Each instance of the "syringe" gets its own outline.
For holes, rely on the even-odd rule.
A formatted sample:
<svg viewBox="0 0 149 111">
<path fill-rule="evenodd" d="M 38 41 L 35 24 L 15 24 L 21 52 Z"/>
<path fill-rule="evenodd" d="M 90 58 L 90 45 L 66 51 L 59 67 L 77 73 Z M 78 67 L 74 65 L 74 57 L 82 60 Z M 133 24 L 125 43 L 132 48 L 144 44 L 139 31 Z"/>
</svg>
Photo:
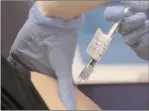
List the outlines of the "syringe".
<svg viewBox="0 0 149 111">
<path fill-rule="evenodd" d="M 90 76 L 93 70 L 93 69 L 96 65 L 102 58 L 103 54 L 104 54 L 108 47 L 111 42 L 112 38 L 117 31 L 122 20 L 120 20 L 118 21 L 114 23 L 113 23 L 112 27 L 109 31 L 107 35 L 103 33 L 100 29 L 98 29 L 89 45 L 87 51 L 90 57 L 91 57 L 89 61 L 80 74 L 78 78 L 79 80 L 80 78 L 79 82 L 82 82 L 82 80 L 86 82 Z M 127 14 L 127 13 L 129 9 L 129 8 L 126 7 L 124 10 L 124 13 Z"/>
</svg>

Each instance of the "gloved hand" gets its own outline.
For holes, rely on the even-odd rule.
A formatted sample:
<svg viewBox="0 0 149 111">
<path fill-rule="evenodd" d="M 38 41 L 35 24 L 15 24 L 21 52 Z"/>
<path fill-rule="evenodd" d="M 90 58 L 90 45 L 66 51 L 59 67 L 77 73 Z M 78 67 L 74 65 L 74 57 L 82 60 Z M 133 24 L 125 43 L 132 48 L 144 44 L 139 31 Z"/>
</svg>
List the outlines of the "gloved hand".
<svg viewBox="0 0 149 111">
<path fill-rule="evenodd" d="M 133 49 L 138 56 L 144 59 L 149 60 L 149 1 L 122 1 L 122 3 L 126 6 L 130 8 L 129 12 L 128 12 L 125 17 L 124 10 L 124 6 L 113 6 L 107 7 L 104 13 L 104 15 L 107 20 L 112 22 L 117 21 L 121 19 L 123 19 L 123 20 L 120 25 L 120 27 L 118 31 L 121 34 L 124 41 L 127 44 Z"/>
<path fill-rule="evenodd" d="M 35 4 L 31 10 L 30 13 L 29 17 L 32 22 L 33 20 L 36 25 L 35 30 L 38 26 L 39 29 L 34 32 L 36 36 L 31 38 L 37 42 L 35 42 L 37 50 L 41 48 L 41 47 L 44 48 L 37 52 L 40 54 L 41 58 L 38 59 L 39 62 L 42 63 L 42 66 L 37 66 L 38 70 L 40 70 L 42 73 L 49 74 L 51 73 L 45 70 L 41 70 L 46 67 L 50 70 L 51 69 L 54 73 L 58 81 L 59 90 L 58 90 L 60 97 L 60 98 L 65 106 L 70 110 L 76 110 L 76 103 L 74 89 L 72 74 L 72 67 L 74 55 L 76 47 L 78 31 L 81 28 L 82 24 L 82 17 L 74 19 L 69 21 L 65 21 L 60 19 L 52 18 L 48 18 L 42 15 L 39 10 L 39 7 Z M 34 66 L 36 66 L 35 62 L 34 61 Z"/>
<path fill-rule="evenodd" d="M 72 74 L 72 67 L 74 55 L 76 47 L 78 31 L 81 28 L 82 24 L 82 17 L 74 19 L 69 21 L 65 21 L 60 19 L 52 18 L 48 18 L 44 16 L 43 15 L 40 11 L 36 2 L 30 10 L 28 18 L 24 25 L 19 32 L 13 45 L 11 48 L 10 55 L 10 57 L 13 61 L 15 58 L 15 63 L 18 63 L 26 67 L 27 69 L 45 74 L 56 77 L 58 81 L 59 90 L 58 90 L 60 97 L 60 98 L 64 104 L 68 109 L 69 110 L 76 110 L 76 103 L 75 98 L 73 81 Z M 14 59 L 12 58 L 13 56 L 14 54 Z"/>
</svg>

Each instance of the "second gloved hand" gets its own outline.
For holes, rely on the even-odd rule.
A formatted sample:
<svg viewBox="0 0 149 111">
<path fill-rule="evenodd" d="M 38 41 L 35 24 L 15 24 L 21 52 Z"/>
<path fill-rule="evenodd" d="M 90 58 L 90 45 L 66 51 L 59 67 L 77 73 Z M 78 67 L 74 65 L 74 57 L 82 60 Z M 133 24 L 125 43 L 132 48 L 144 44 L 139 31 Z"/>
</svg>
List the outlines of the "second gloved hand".
<svg viewBox="0 0 149 111">
<path fill-rule="evenodd" d="M 109 21 L 113 22 L 117 21 L 121 19 L 123 19 L 123 20 L 120 25 L 119 32 L 121 34 L 124 41 L 127 44 L 131 47 L 138 56 L 144 59 L 149 60 L 149 1 L 123 1 L 122 3 L 126 6 L 130 8 L 129 12 L 128 12 L 125 17 L 124 8 L 126 7 L 122 6 L 111 6 L 107 8 L 106 9 L 104 13 L 105 18 Z"/>
</svg>

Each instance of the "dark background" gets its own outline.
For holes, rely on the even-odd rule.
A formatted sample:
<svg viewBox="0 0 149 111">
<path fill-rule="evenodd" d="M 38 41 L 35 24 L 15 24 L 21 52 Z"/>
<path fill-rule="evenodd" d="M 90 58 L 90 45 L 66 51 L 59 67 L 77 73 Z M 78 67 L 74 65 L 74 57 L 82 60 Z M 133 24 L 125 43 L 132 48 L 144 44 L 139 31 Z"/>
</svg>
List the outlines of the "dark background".
<svg viewBox="0 0 149 111">
<path fill-rule="evenodd" d="M 112 84 L 114 85 L 91 85 L 81 86 L 79 87 L 83 93 L 84 93 L 100 106 L 103 109 L 108 110 L 125 109 L 134 110 L 138 110 L 149 109 L 149 84 L 126 84 L 116 85 Z M 1 50 L 3 55 L 8 56 L 9 51 L 12 44 L 18 32 L 24 23 L 27 18 L 29 9 L 31 6 L 31 0 L 30 2 L 26 1 L 2 1 L 1 6 Z"/>
</svg>

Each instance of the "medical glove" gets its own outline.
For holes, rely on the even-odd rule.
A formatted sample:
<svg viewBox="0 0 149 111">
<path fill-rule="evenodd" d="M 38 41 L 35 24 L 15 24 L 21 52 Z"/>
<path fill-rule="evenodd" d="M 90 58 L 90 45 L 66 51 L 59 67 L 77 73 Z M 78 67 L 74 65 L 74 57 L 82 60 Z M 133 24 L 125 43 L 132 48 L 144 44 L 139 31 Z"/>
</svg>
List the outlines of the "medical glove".
<svg viewBox="0 0 149 111">
<path fill-rule="evenodd" d="M 74 19 L 70 21 L 60 20 L 62 19 L 51 18 L 45 17 L 40 11 L 36 3 L 35 3 L 31 9 L 29 13 L 29 16 L 26 22 L 19 32 L 15 41 L 11 49 L 9 58 L 16 57 L 18 63 L 21 63 L 31 71 L 35 71 L 52 76 L 56 77 L 58 81 L 59 91 L 60 98 L 64 104 L 68 109 L 69 110 L 75 110 L 76 108 L 76 103 L 74 91 L 74 87 L 72 75 L 72 67 L 74 55 L 76 47 L 77 38 L 79 30 L 82 25 L 82 17 Z"/>
<path fill-rule="evenodd" d="M 149 60 L 149 1 L 122 1 L 122 3 L 126 6 L 130 8 L 130 9 L 126 16 L 125 17 L 124 10 L 125 6 L 110 6 L 106 8 L 104 12 L 104 16 L 108 21 L 113 22 L 117 21 L 121 19 L 123 19 L 120 25 L 120 27 L 118 31 L 121 35 L 125 43 L 129 45 L 134 51 L 138 56 L 146 60 Z"/>
</svg>

